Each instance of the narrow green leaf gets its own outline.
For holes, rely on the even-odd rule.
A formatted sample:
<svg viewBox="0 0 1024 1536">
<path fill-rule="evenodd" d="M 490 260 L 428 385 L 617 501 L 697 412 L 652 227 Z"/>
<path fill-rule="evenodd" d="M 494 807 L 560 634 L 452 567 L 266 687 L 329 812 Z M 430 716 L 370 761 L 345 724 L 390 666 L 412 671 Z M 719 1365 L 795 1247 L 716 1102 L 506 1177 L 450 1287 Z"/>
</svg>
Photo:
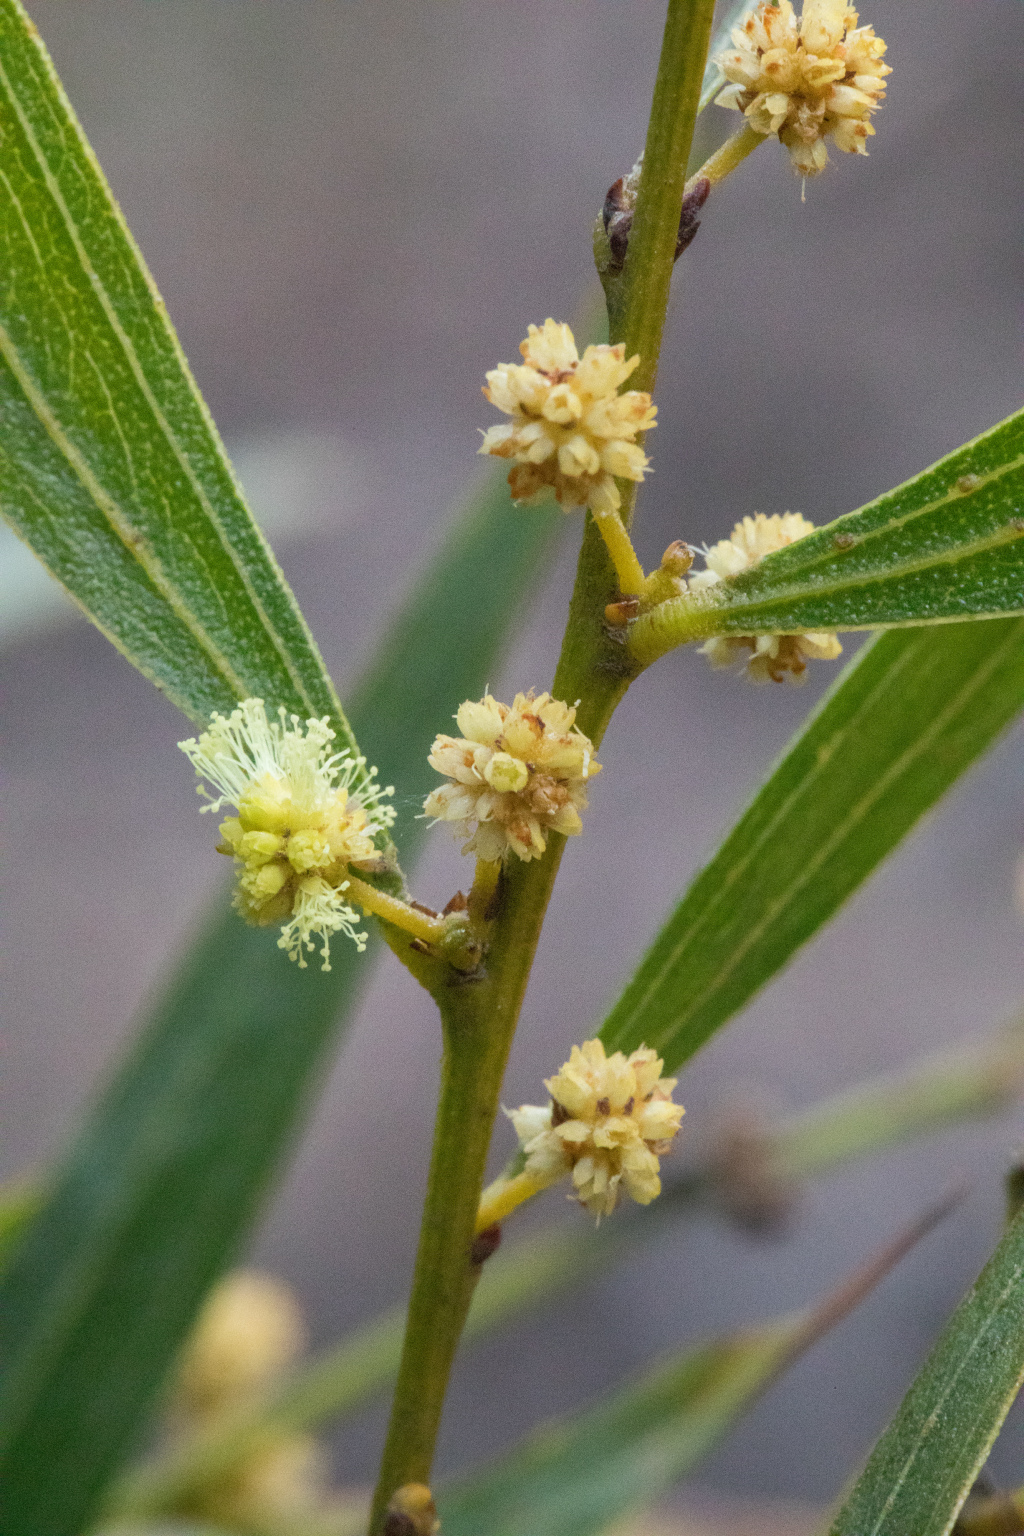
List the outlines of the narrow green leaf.
<svg viewBox="0 0 1024 1536">
<path fill-rule="evenodd" d="M 593 1536 L 623 1514 L 654 1500 L 712 1449 L 750 1402 L 790 1362 L 805 1319 L 788 1318 L 777 1323 L 731 1335 L 699 1347 L 578 1418 L 545 1426 L 497 1466 L 441 1493 L 438 1502 L 444 1536 Z"/>
<path fill-rule="evenodd" d="M 52 1182 L 53 1194 L 0 1280 L 0 1529 L 46 1536 L 79 1536 L 111 1478 L 136 1446 L 171 1359 L 208 1286 L 236 1252 L 295 1134 L 337 1031 L 368 973 L 370 960 L 339 944 L 330 974 L 296 969 L 276 946 L 275 936 L 242 926 L 223 901 L 204 929 L 151 1023 L 120 1068 Z M 561 524 L 559 513 L 512 514 L 501 473 L 488 477 L 417 586 L 355 697 L 352 716 L 364 744 L 401 795 L 422 793 L 425 758 L 432 735 L 463 699 L 480 691 L 513 621 L 522 614 Z M 414 854 L 427 824 L 410 817 L 405 852 Z"/>
<path fill-rule="evenodd" d="M 1024 1383 L 1024 1212 L 1013 1221 L 971 1291 L 952 1316 L 831 1527 L 831 1536 L 946 1536 L 985 1461 L 1006 1416 Z"/>
<path fill-rule="evenodd" d="M 825 923 L 919 819 L 981 754 L 1024 706 L 1024 620 L 998 620 L 885 633 L 855 658 L 811 718 L 709 864 L 700 873 L 651 946 L 600 1033 L 607 1046 L 629 1051 L 644 1042 L 658 1049 L 672 1071 L 687 1059 Z"/>
<path fill-rule="evenodd" d="M 0 506 L 6 518 L 112 642 L 192 719 L 204 723 L 213 709 L 230 710 L 238 698 L 256 695 L 304 715 L 331 715 L 342 744 L 355 746 L 319 653 L 273 555 L 248 512 L 212 420 L 197 390 L 161 299 L 68 102 L 36 30 L 18 0 L 0 0 L 0 137 L 4 146 L 0 194 Z"/>
<path fill-rule="evenodd" d="M 6 1265 L 17 1244 L 42 1205 L 43 1194 L 41 1185 L 29 1176 L 12 1180 L 0 1188 L 0 1270 Z"/>
<path fill-rule="evenodd" d="M 760 561 L 754 568 L 722 582 L 701 599 L 682 597 L 665 603 L 637 621 L 630 632 L 629 647 L 645 664 L 681 642 L 710 635 L 858 629 L 926 624 L 1024 613 L 1024 415 L 1021 411 L 898 488 Z"/>
<path fill-rule="evenodd" d="M 654 1501 L 711 1450 L 748 1406 L 801 1354 L 845 1316 L 950 1208 L 946 1201 L 903 1234 L 814 1308 L 726 1336 L 685 1352 L 584 1413 L 543 1427 L 495 1465 L 443 1492 L 438 1504 L 445 1536 L 595 1536 L 623 1514 Z"/>
</svg>

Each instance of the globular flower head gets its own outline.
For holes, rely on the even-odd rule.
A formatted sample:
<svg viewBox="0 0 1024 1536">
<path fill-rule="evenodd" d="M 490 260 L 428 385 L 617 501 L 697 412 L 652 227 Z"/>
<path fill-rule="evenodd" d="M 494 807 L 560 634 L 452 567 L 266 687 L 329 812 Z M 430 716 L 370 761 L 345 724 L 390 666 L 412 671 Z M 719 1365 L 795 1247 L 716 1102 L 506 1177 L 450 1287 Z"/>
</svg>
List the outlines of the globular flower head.
<svg viewBox="0 0 1024 1536">
<path fill-rule="evenodd" d="M 215 1285 L 204 1303 L 178 1364 L 173 1392 L 175 1413 L 194 1418 L 216 1415 L 225 1408 L 256 1396 L 293 1364 L 306 1347 L 306 1327 L 300 1307 L 289 1287 L 274 1277 L 258 1271 L 237 1270 L 228 1274 Z"/>
<path fill-rule="evenodd" d="M 279 945 L 304 968 L 304 950 L 314 949 L 313 934 L 320 935 L 325 969 L 329 969 L 329 936 L 341 930 L 363 949 L 367 936 L 353 928 L 360 915 L 343 901 L 348 865 L 371 867 L 376 858 L 374 838 L 393 823 L 396 812 L 384 802 L 393 791 L 374 784 L 375 771 L 346 752 L 330 753 L 334 732 L 326 718 L 305 721 L 279 708 L 277 720 L 269 719 L 262 699 L 247 699 L 227 717 L 215 714 L 208 729 L 198 738 L 179 743 L 200 776 L 220 793 L 213 799 L 201 784 L 198 791 L 209 798 L 202 810 L 215 812 L 231 804 L 239 814 L 220 823 L 221 852 L 234 856 L 239 872 L 234 904 L 246 920 L 259 926 L 283 924 Z"/>
<path fill-rule="evenodd" d="M 618 1051 L 607 1057 L 601 1040 L 595 1039 L 573 1047 L 569 1060 L 545 1085 L 552 1098 L 547 1107 L 527 1106 L 508 1112 L 526 1156 L 525 1171 L 547 1184 L 564 1172 L 571 1172 L 574 1198 L 599 1220 L 613 1211 L 623 1189 L 639 1204 L 648 1204 L 660 1193 L 659 1158 L 669 1150 L 685 1110 L 670 1099 L 677 1080 L 662 1077 L 663 1062 L 652 1048 L 642 1047 L 627 1056 Z"/>
<path fill-rule="evenodd" d="M 816 175 L 828 164 L 827 137 L 842 151 L 867 154 L 867 139 L 876 132 L 870 120 L 885 95 L 885 79 L 892 69 L 882 61 L 887 47 L 870 26 L 858 27 L 858 13 L 843 0 L 806 0 L 798 22 L 790 0 L 761 1 L 732 32 L 732 46 L 716 59 L 730 84 L 716 97 L 717 104 L 743 111 L 750 125 L 760 134 L 776 134 L 788 150 L 795 170 L 804 177 Z"/>
<path fill-rule="evenodd" d="M 270 1275 L 238 1270 L 227 1275 L 211 1290 L 179 1360 L 170 1398 L 168 1428 L 174 1438 L 258 1402 L 294 1365 L 306 1346 L 306 1328 L 301 1309 L 289 1288 Z M 187 1512 L 232 1529 L 264 1528 L 268 1523 L 307 1528 L 328 1500 L 327 1461 L 321 1447 L 309 1436 L 271 1428 L 261 1433 L 250 1452 L 190 1495 Z"/>
<path fill-rule="evenodd" d="M 574 727 L 575 708 L 551 698 L 547 692 L 536 697 L 533 692 L 517 694 L 511 707 L 487 694 L 480 702 L 464 702 L 455 717 L 462 737 L 437 736 L 428 759 L 432 767 L 452 781 L 431 792 L 424 805 L 426 815 L 457 824 L 461 835 L 470 836 L 462 851 L 489 861 L 498 861 L 510 852 L 527 862 L 545 852 L 548 831 L 576 836 L 582 829 L 580 813 L 587 805 L 587 781 L 600 771 L 590 740 Z"/>
<path fill-rule="evenodd" d="M 715 636 L 699 648 L 716 670 L 744 663 L 748 677 L 759 683 L 802 680 L 808 659 L 835 660 L 843 648 L 833 632 L 813 632 L 787 635 Z M 719 541 L 706 552 L 706 569 L 689 578 L 690 591 L 706 591 L 724 580 L 756 565 L 764 555 L 787 546 L 814 531 L 814 524 L 800 514 L 787 513 L 770 517 L 760 513 L 737 522 L 729 538 Z"/>
<path fill-rule="evenodd" d="M 488 373 L 484 395 L 511 420 L 486 431 L 479 452 L 515 461 L 508 479 L 515 500 L 534 500 L 551 491 L 565 510 L 588 506 L 597 513 L 614 511 L 621 504 L 615 477 L 641 482 L 649 463 L 635 436 L 655 425 L 656 408 L 646 392 L 617 393 L 639 364 L 639 356 L 626 361 L 624 345 L 590 345 L 580 359 L 570 327 L 547 318 L 542 329 L 532 324 L 521 348 L 523 364 L 503 364 Z"/>
</svg>

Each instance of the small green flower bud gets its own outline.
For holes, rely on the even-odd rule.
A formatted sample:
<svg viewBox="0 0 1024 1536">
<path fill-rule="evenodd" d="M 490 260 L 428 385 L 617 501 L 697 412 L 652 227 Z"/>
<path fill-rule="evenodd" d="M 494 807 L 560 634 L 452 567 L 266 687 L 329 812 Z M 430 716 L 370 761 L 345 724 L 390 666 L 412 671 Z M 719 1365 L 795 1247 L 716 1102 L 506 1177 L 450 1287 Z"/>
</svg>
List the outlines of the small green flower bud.
<svg viewBox="0 0 1024 1536">
<path fill-rule="evenodd" d="M 484 776 L 487 782 L 493 789 L 503 793 L 515 793 L 521 791 L 526 785 L 529 779 L 529 770 L 523 761 L 505 752 L 498 752 L 490 760 L 484 769 Z"/>
</svg>

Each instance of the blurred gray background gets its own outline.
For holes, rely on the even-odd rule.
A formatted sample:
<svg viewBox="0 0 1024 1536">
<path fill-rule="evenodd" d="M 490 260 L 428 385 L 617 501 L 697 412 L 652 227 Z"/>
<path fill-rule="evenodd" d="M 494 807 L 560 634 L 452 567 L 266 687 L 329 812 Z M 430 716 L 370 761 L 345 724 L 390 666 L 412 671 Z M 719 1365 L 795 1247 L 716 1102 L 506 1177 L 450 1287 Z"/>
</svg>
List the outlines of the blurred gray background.
<svg viewBox="0 0 1024 1536">
<path fill-rule="evenodd" d="M 528 322 L 570 316 L 590 276 L 588 228 L 606 189 L 640 149 L 663 12 L 654 0 L 431 0 L 36 0 L 29 5 L 165 297 L 197 376 L 340 685 L 350 681 L 475 469 L 476 430 L 492 419 L 478 389 L 485 369 L 512 357 Z M 799 510 L 820 521 L 860 505 L 1019 405 L 1020 0 L 878 0 L 861 14 L 888 39 L 894 73 L 868 161 L 843 157 L 801 197 L 784 152 L 769 144 L 716 194 L 679 273 L 659 385 L 660 414 L 637 539 L 649 565 L 671 538 L 716 539 L 744 512 Z M 4 545 L 8 1015 L 2 1086 L 3 1170 L 44 1162 L 64 1139 L 221 879 L 170 707 Z M 809 1192 L 788 1242 L 761 1244 L 710 1221 L 678 1227 L 623 1268 L 460 1361 L 440 1458 L 447 1470 L 494 1451 L 541 1416 L 580 1401 L 679 1341 L 791 1307 L 816 1296 L 961 1175 L 971 1182 L 969 1201 L 753 1412 L 697 1479 L 712 1490 L 827 1500 L 883 1425 L 942 1320 L 978 1269 L 998 1232 L 1002 1172 L 1021 1129 L 1013 1115 L 859 1168 Z M 687 1134 L 697 1138 L 740 1085 L 784 1109 L 1003 1021 L 1024 997 L 1024 930 L 1012 904 L 1016 864 L 1024 842 L 1024 740 L 1007 738 L 771 989 L 720 1035 L 683 1079 Z M 826 680 L 824 666 L 805 690 L 756 690 L 683 653 L 664 660 L 626 700 L 609 734 L 585 836 L 569 848 L 511 1064 L 505 1102 L 534 1101 L 570 1043 L 589 1034 L 676 894 L 718 841 Z M 409 1275 L 440 1047 L 431 1007 L 403 971 L 382 966 L 253 1252 L 297 1286 L 321 1343 L 403 1295 Z M 567 520 L 562 557 L 494 686 L 498 694 L 550 682 L 580 528 Z M 415 881 L 421 899 L 442 903 L 468 872 L 440 827 Z M 383 1404 L 339 1436 L 339 1475 L 368 1481 L 383 1425 Z M 997 1472 L 1021 1480 L 1024 1427 L 1011 1425 L 997 1452 Z M 583 1220 L 553 1193 L 530 1220 Z"/>
</svg>

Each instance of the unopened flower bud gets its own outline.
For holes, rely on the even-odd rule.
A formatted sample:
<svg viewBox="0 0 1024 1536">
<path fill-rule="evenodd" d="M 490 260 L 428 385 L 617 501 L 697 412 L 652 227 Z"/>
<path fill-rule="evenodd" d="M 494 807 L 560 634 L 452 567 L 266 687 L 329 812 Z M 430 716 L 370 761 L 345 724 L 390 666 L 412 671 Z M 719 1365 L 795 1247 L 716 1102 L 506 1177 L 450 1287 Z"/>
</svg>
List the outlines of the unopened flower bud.
<svg viewBox="0 0 1024 1536">
<path fill-rule="evenodd" d="M 430 765 L 452 781 L 430 793 L 423 807 L 427 815 L 456 824 L 460 834 L 469 838 L 462 851 L 494 863 L 511 852 L 526 862 L 544 853 L 549 830 L 572 836 L 582 831 L 580 812 L 587 806 L 587 781 L 600 771 L 590 740 L 574 727 L 575 708 L 533 692 L 517 694 L 511 707 L 487 695 L 479 702 L 466 701 L 455 716 L 463 737 L 437 736 L 429 758 Z"/>
<path fill-rule="evenodd" d="M 692 566 L 694 558 L 694 552 L 685 541 L 677 540 L 668 546 L 661 558 L 660 567 L 671 575 L 677 577 L 685 576 Z"/>
<path fill-rule="evenodd" d="M 425 1484 L 411 1483 L 398 1488 L 390 1499 L 383 1528 L 385 1536 L 433 1536 L 441 1529 L 431 1491 Z"/>
<path fill-rule="evenodd" d="M 639 364 L 639 356 L 626 361 L 624 345 L 590 345 L 580 358 L 571 329 L 548 318 L 542 328 L 530 325 L 528 338 L 520 346 L 524 364 L 503 364 L 487 374 L 486 398 L 512 420 L 487 430 L 479 452 L 515 461 L 508 480 L 515 500 L 532 500 L 552 491 L 565 510 L 588 506 L 596 512 L 612 512 L 621 504 L 615 477 L 642 481 L 649 462 L 634 437 L 655 425 L 656 410 L 647 392 L 617 392 Z"/>
</svg>

